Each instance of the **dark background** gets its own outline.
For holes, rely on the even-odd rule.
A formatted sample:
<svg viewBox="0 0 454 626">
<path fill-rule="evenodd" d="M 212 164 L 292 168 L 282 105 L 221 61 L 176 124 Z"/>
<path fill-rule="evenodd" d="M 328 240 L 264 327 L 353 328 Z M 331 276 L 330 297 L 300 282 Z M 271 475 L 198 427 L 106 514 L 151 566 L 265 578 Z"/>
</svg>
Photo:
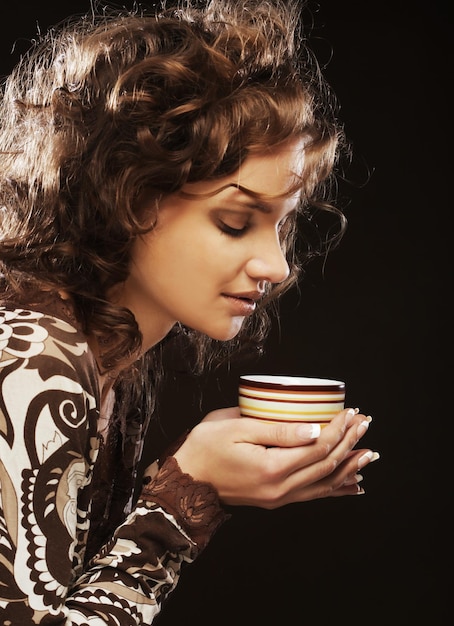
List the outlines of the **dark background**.
<svg viewBox="0 0 454 626">
<path fill-rule="evenodd" d="M 364 443 L 380 452 L 382 458 L 364 471 L 366 496 L 291 505 L 273 512 L 239 507 L 195 563 L 187 568 L 157 622 L 159 626 L 308 624 L 326 626 L 338 623 L 401 626 L 425 624 L 437 626 L 448 622 L 452 575 L 452 439 L 453 403 L 450 294 L 451 290 L 452 176 L 451 57 L 452 21 L 443 2 L 382 2 L 322 0 L 314 18 L 313 44 L 323 64 L 330 59 L 325 73 L 341 103 L 341 116 L 355 152 L 348 183 L 340 183 L 340 194 L 350 225 L 340 247 L 329 255 L 326 263 L 312 263 L 298 293 L 288 293 L 282 301 L 280 330 L 275 323 L 263 360 L 222 370 L 197 381 L 176 362 L 170 365 L 170 379 L 165 389 L 161 409 L 162 427 L 153 427 L 146 451 L 147 461 L 184 428 L 196 422 L 208 409 L 236 403 L 237 374 L 243 369 L 342 378 L 347 382 L 347 402 L 374 417 Z M 35 34 L 73 13 L 87 12 L 90 1 L 72 0 L 57 6 L 50 2 L 21 2 L 6 15 L 3 6 L 0 44 L 0 74 L 7 74 Z M 204 394 L 201 409 L 196 401 L 200 392 Z"/>
</svg>

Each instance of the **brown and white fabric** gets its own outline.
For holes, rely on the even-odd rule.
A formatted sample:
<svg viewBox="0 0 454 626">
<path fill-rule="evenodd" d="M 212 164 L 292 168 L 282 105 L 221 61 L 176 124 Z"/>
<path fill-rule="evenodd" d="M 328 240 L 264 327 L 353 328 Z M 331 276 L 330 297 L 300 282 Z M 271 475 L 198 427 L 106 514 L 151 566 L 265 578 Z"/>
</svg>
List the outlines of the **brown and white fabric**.
<svg viewBox="0 0 454 626">
<path fill-rule="evenodd" d="M 131 493 L 139 454 L 145 433 L 142 424 L 132 421 L 124 433 L 113 424 L 105 441 L 98 431 L 101 405 L 95 360 L 79 327 L 60 301 L 56 299 L 54 305 L 30 308 L 8 305 L 0 306 L 0 619 L 5 626 L 53 625 L 122 626 L 151 624 L 165 598 L 176 585 L 183 564 L 192 562 L 225 517 L 213 486 L 193 480 L 181 472 L 174 458 L 169 456 L 146 485 L 136 504 L 131 504 Z"/>
</svg>

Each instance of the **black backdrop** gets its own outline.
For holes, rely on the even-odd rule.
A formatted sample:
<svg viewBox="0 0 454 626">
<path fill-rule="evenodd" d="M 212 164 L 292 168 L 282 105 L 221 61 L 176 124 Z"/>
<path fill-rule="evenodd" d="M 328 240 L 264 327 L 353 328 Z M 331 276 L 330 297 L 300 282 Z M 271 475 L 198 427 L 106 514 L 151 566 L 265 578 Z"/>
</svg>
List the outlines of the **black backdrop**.
<svg viewBox="0 0 454 626">
<path fill-rule="evenodd" d="M 239 507 L 195 563 L 187 568 L 157 622 L 161 626 L 307 624 L 325 626 L 340 623 L 377 625 L 444 624 L 447 620 L 452 566 L 452 482 L 451 477 L 453 400 L 452 396 L 451 331 L 448 300 L 452 277 L 450 251 L 452 220 L 451 162 L 452 122 L 449 94 L 452 22 L 441 2 L 412 1 L 380 3 L 349 0 L 321 0 L 319 12 L 315 13 L 317 48 L 323 62 L 333 53 L 325 72 L 340 100 L 343 119 L 356 156 L 349 174 L 354 184 L 341 186 L 341 194 L 351 199 L 346 211 L 350 227 L 340 247 L 331 253 L 324 268 L 317 261 L 309 269 L 299 294 L 289 293 L 282 302 L 280 330 L 275 324 L 263 360 L 212 374 L 196 382 L 177 361 L 168 363 L 171 371 L 161 405 L 161 427 L 153 427 L 147 444 L 146 462 L 158 453 L 164 442 L 198 419 L 205 410 L 235 403 L 238 372 L 245 369 L 343 378 L 347 383 L 347 402 L 375 417 L 365 442 L 381 452 L 381 460 L 364 470 L 366 496 L 291 505 L 275 512 Z M 1 17 L 0 74 L 6 74 L 37 32 L 73 13 L 87 12 L 90 0 L 67 0 L 57 7 L 51 2 L 22 2 Z M 202 407 L 196 400 L 203 391 Z M 364 186 L 367 171 L 372 174 Z"/>
</svg>

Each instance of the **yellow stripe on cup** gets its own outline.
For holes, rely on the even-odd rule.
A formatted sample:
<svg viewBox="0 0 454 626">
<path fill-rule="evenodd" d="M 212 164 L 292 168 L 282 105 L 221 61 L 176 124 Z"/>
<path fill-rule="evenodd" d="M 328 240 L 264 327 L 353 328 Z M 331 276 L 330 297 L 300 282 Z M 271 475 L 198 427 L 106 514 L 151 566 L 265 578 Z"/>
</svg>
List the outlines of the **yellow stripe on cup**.
<svg viewBox="0 0 454 626">
<path fill-rule="evenodd" d="M 269 421 L 306 421 L 325 425 L 340 411 L 344 408 L 345 394 L 345 382 L 337 380 L 309 377 L 263 375 L 246 375 L 240 377 L 239 394 L 239 404 L 241 416 L 252 417 Z"/>
</svg>

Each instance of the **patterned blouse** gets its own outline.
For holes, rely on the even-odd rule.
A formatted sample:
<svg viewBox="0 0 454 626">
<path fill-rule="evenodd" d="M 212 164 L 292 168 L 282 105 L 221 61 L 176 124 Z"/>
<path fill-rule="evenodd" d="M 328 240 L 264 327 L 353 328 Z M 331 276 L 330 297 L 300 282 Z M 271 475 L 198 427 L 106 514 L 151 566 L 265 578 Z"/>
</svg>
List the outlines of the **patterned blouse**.
<svg viewBox="0 0 454 626">
<path fill-rule="evenodd" d="M 101 406 L 96 364 L 83 334 L 61 300 L 50 305 L 27 309 L 9 305 L 0 307 L 0 619 L 4 626 L 54 625 L 121 626 L 151 624 L 165 598 L 177 584 L 183 563 L 191 563 L 226 516 L 211 485 L 195 481 L 181 472 L 173 456 L 167 457 L 134 504 L 131 495 L 145 430 L 140 422 L 132 420 L 124 433 L 112 426 L 105 442 L 98 432 L 99 417 L 110 418 L 110 411 Z"/>
</svg>

